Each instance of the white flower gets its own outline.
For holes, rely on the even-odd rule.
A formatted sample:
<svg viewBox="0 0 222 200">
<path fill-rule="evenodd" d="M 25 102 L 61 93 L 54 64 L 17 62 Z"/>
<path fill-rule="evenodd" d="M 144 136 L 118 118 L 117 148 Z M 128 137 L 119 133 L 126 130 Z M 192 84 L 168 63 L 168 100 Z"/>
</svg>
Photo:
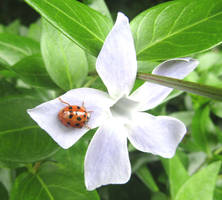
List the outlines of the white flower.
<svg viewBox="0 0 222 200">
<path fill-rule="evenodd" d="M 127 146 L 127 137 L 135 148 L 141 151 L 159 155 L 166 158 L 170 158 L 174 155 L 176 148 L 182 139 L 186 132 L 185 125 L 180 121 L 174 118 L 166 116 L 153 116 L 143 111 L 151 109 L 160 104 L 168 95 L 173 89 L 156 84 L 146 82 L 134 92 L 130 96 L 130 92 L 135 82 L 137 70 L 137 64 L 134 43 L 127 17 L 119 12 L 116 23 L 107 37 L 96 62 L 96 70 L 107 88 L 108 94 L 102 91 L 90 88 L 82 88 L 70 90 L 60 98 L 71 105 L 81 105 L 83 101 L 87 111 L 92 111 L 90 121 L 86 124 L 91 128 L 99 127 L 92 139 L 88 148 L 85 159 L 85 183 L 88 190 L 93 190 L 100 186 L 108 184 L 118 184 L 125 183 L 129 180 L 131 173 L 131 169 Z M 58 119 L 58 112 L 66 106 L 57 98 L 42 104 L 32 109 L 27 110 L 29 114 L 37 123 L 43 129 L 63 148 L 68 148 L 80 139 L 88 130 L 86 127 L 80 128 L 65 127 Z M 193 70 L 198 65 L 197 61 L 190 58 L 179 58 L 164 62 L 154 69 L 153 73 L 155 74 L 182 79 Z"/>
</svg>

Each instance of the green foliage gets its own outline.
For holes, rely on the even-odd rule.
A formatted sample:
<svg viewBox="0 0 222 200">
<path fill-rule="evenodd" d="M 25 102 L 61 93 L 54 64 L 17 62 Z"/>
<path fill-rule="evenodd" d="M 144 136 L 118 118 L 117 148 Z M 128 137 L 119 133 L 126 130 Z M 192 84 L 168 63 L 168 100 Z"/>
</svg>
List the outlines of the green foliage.
<svg viewBox="0 0 222 200">
<path fill-rule="evenodd" d="M 41 48 L 43 57 L 47 70 L 49 74 L 57 85 L 65 90 L 69 90 L 75 87 L 80 87 L 84 81 L 87 74 L 88 68 L 87 63 L 86 56 L 83 50 L 72 42 L 72 41 L 65 36 L 46 21 L 44 21 L 43 26 L 41 42 Z"/>
<path fill-rule="evenodd" d="M 10 68 L 12 71 L 17 73 L 23 81 L 32 86 L 41 87 L 52 88 L 56 88 L 56 86 L 51 80 L 45 68 L 42 58 L 40 54 L 36 54 L 34 55 L 25 57 Z"/>
<path fill-rule="evenodd" d="M 1 33 L 0 36 L 0 67 L 9 67 L 13 65 L 17 62 L 19 61 L 23 58 L 40 52 L 39 45 L 37 42 L 25 37 L 15 35 L 6 33 Z"/>
<path fill-rule="evenodd" d="M 207 128 L 209 125 L 209 108 L 208 106 L 204 106 L 197 109 L 193 118 L 192 125 L 192 129 L 193 135 L 192 135 L 195 141 L 200 147 L 202 150 L 209 153 L 209 149 L 207 137 L 208 131 L 207 133 Z"/>
<path fill-rule="evenodd" d="M 181 187 L 186 181 L 189 177 L 189 176 L 186 170 L 180 160 L 178 156 L 176 155 L 175 154 L 174 158 L 170 159 L 169 162 L 169 167 L 168 165 L 169 173 L 169 177 L 170 187 L 171 195 L 172 199 L 175 199 L 176 194 L 177 194 Z"/>
<path fill-rule="evenodd" d="M 6 189 L 2 183 L 0 183 L 0 195 L 2 200 L 8 200 L 8 193 Z"/>
<path fill-rule="evenodd" d="M 201 0 L 181 0 L 179 1 L 173 1 L 163 4 L 157 6 L 147 10 L 138 15 L 131 23 L 131 27 L 133 32 L 136 45 L 137 56 L 139 60 L 163 60 L 176 57 L 183 57 L 212 47 L 220 43 L 222 39 L 222 29 L 221 31 L 222 23 L 221 21 L 222 17 L 222 1 L 220 0 L 215 1 Z"/>
<path fill-rule="evenodd" d="M 0 100 L 0 106 L 1 110 L 0 117 L 0 161 L 9 161 L 18 163 L 22 163 L 33 162 L 44 159 L 48 157 L 54 153 L 59 147 L 51 140 L 49 136 L 45 134 L 43 130 L 38 127 L 30 118 L 26 112 L 26 109 L 31 108 L 39 104 L 41 102 L 38 100 L 33 98 L 21 96 L 22 97 L 5 97 Z"/>
<path fill-rule="evenodd" d="M 187 181 L 181 188 L 178 192 L 175 198 L 175 200 L 185 200 L 183 199 L 190 200 L 197 199 L 208 200 L 212 200 L 213 198 L 213 192 L 217 177 L 217 175 L 219 171 L 221 166 L 221 162 L 216 162 L 203 169 L 199 172 L 188 179 Z"/>
<path fill-rule="evenodd" d="M 105 39 L 108 33 L 112 26 L 112 21 L 108 18 L 85 5 L 80 3 L 75 0 L 64 0 L 62 4 L 60 0 L 49 1 L 47 0 L 26 0 L 26 2 L 39 12 L 49 22 L 77 44 L 84 49 L 96 56 L 100 50 Z"/>
<path fill-rule="evenodd" d="M 99 198 L 94 190 L 94 192 L 88 192 L 85 190 L 82 178 L 83 175 L 76 171 L 71 171 L 63 168 L 54 164 L 44 164 L 38 169 L 37 173 L 33 174 L 29 172 L 24 173 L 19 176 L 18 177 L 15 182 L 14 188 L 12 189 L 11 198 L 13 200 L 33 200 L 37 198 L 43 200 L 58 200 L 62 199 L 85 200 L 89 200 L 87 199 L 98 200 Z"/>
<path fill-rule="evenodd" d="M 110 9 L 116 11 L 111 13 L 103 0 L 83 0 L 82 2 L 74 0 L 25 0 L 28 4 L 38 12 L 42 17 L 27 27 L 17 19 L 8 25 L 0 25 L 0 172 L 0 200 L 23 200 L 62 200 L 96 200 L 100 199 L 109 200 L 115 199 L 128 200 L 140 199 L 163 200 L 222 200 L 222 182 L 220 169 L 222 158 L 222 103 L 213 99 L 221 100 L 222 94 L 222 51 L 220 44 L 222 40 L 222 0 L 215 1 L 201 0 L 177 0 L 157 5 L 140 13 L 134 7 L 132 12 L 139 14 L 130 22 L 135 42 L 138 60 L 138 69 L 143 78 L 150 81 L 181 90 L 172 92 L 160 106 L 150 112 L 156 115 L 167 115 L 175 117 L 183 121 L 187 128 L 187 134 L 180 145 L 176 154 L 172 159 L 164 159 L 145 153 L 139 152 L 129 143 L 129 149 L 132 168 L 132 176 L 129 182 L 123 185 L 110 185 L 99 188 L 98 191 L 88 192 L 85 187 L 84 180 L 84 160 L 88 145 L 96 130 L 91 130 L 72 147 L 66 150 L 62 149 L 29 117 L 26 110 L 56 97 L 73 88 L 88 87 L 105 90 L 104 84 L 95 72 L 96 58 L 115 20 L 112 18 L 121 8 Z M 150 73 L 161 60 L 189 55 L 196 58 L 201 62 L 195 71 L 183 81 L 143 74 Z M 138 88 L 144 81 L 137 79 L 134 88 Z M 182 91 L 190 92 L 208 97 L 204 98 Z M 141 3 L 135 0 L 134 5 Z"/>
<path fill-rule="evenodd" d="M 141 180 L 150 190 L 154 192 L 158 192 L 159 190 L 159 189 L 149 169 L 145 166 L 141 166 L 136 172 L 136 174 Z"/>
<path fill-rule="evenodd" d="M 107 7 L 107 6 L 104 1 L 105 0 L 83 0 L 84 3 L 95 10 L 99 11 L 102 14 L 108 17 L 111 21 L 113 20 L 111 16 L 110 12 Z"/>
<path fill-rule="evenodd" d="M 63 199 L 84 200 L 98 200 L 99 198 L 96 191 L 92 192 L 88 192 L 85 190 L 82 165 L 87 146 L 87 140 L 85 136 L 84 139 L 76 144 L 74 148 L 73 147 L 67 150 L 60 149 L 53 157 L 51 162 L 44 163 L 39 167 L 38 163 L 30 169 L 30 171 L 22 174 L 17 178 L 14 186 L 12 190 L 11 200 L 30 200 L 35 199 L 37 195 L 39 199 L 44 200 L 52 199 L 57 200 Z"/>
</svg>

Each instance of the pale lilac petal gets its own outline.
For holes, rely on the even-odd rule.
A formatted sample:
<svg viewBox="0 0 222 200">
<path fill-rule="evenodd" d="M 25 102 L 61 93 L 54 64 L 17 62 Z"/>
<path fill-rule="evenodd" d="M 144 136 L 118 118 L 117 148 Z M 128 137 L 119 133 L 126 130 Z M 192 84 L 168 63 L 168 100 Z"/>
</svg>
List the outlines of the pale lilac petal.
<svg viewBox="0 0 222 200">
<path fill-rule="evenodd" d="M 159 155 L 166 158 L 172 158 L 175 153 L 176 149 L 178 145 L 181 141 L 186 132 L 186 128 L 184 124 L 180 121 L 174 118 L 165 116 L 160 116 L 156 117 L 144 112 L 139 112 L 134 115 L 133 123 L 128 125 L 129 131 L 128 137 L 132 145 L 137 149 L 141 151 Z"/>
<path fill-rule="evenodd" d="M 76 141 L 88 131 L 87 127 L 80 128 L 66 127 L 60 122 L 58 118 L 58 114 L 60 110 L 67 106 L 66 104 L 60 102 L 58 98 L 53 100 L 46 102 L 32 109 L 28 109 L 27 112 L 38 125 L 43 129 L 62 147 L 66 149 L 73 145 Z M 94 128 L 99 126 L 109 115 L 109 108 L 113 101 L 108 97 L 107 93 L 102 92 L 98 90 L 89 88 L 81 88 L 79 89 L 75 89 L 71 90 L 64 94 L 65 95 L 60 96 L 62 100 L 72 105 L 77 105 L 81 106 L 83 102 L 85 107 L 87 111 L 93 111 L 89 120 L 87 124 L 90 128 Z"/>
<path fill-rule="evenodd" d="M 96 66 L 97 71 L 106 86 L 111 97 L 116 98 L 125 95 L 129 94 L 133 86 L 136 77 L 137 69 L 136 55 L 133 38 L 131 32 L 129 24 L 128 19 L 124 14 L 118 13 L 117 19 L 115 24 L 105 41 L 101 51 L 97 59 Z"/>
<path fill-rule="evenodd" d="M 141 86 L 129 97 L 136 101 L 140 102 L 140 105 L 138 109 L 141 111 L 148 110 L 153 108 L 160 104 L 169 94 L 172 90 L 172 88 L 170 88 L 156 84 L 148 82 L 146 82 Z M 174 78 L 181 79 L 182 79 L 195 69 L 199 62 L 196 60 L 189 58 L 176 58 L 178 59 L 174 59 L 166 61 L 161 64 L 153 70 L 153 74 L 155 74 Z"/>
<path fill-rule="evenodd" d="M 105 124 L 98 129 L 93 138 L 88 148 L 87 153 L 85 159 L 85 183 L 88 190 L 92 190 L 103 185 L 112 184 L 122 184 L 127 182 L 130 178 L 131 170 L 128 152 L 127 146 L 127 142 L 126 129 L 120 124 L 118 124 L 118 121 L 112 120 L 108 120 Z"/>
</svg>

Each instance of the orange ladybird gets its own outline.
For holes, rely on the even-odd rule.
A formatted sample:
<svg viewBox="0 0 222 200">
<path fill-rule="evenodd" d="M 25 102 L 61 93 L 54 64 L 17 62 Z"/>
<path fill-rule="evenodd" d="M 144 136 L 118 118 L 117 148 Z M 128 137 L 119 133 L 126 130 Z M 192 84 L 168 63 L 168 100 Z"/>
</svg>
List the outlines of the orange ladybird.
<svg viewBox="0 0 222 200">
<path fill-rule="evenodd" d="M 62 124 L 68 127 L 81 128 L 84 126 L 90 129 L 86 124 L 90 117 L 90 113 L 93 111 L 89 111 L 87 112 L 84 106 L 84 103 L 82 103 L 82 106 L 72 105 L 69 104 L 65 102 L 60 98 L 58 99 L 63 103 L 69 105 L 64 108 L 58 113 L 58 117 Z"/>
</svg>

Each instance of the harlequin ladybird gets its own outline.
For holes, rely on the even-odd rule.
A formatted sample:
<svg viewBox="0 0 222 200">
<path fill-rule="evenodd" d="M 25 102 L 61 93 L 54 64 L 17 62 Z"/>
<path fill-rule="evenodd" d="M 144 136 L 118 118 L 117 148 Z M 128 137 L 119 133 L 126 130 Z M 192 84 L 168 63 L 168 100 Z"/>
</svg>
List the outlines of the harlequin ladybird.
<svg viewBox="0 0 222 200">
<path fill-rule="evenodd" d="M 91 111 L 89 111 L 87 112 L 84 106 L 84 102 L 83 101 L 82 106 L 72 105 L 68 104 L 70 103 L 64 102 L 60 97 L 59 100 L 63 103 L 69 105 L 64 108 L 58 113 L 58 117 L 62 124 L 68 127 L 70 126 L 76 128 L 82 128 L 83 126 L 88 128 L 89 129 L 90 129 L 85 123 L 89 120 Z"/>
</svg>

